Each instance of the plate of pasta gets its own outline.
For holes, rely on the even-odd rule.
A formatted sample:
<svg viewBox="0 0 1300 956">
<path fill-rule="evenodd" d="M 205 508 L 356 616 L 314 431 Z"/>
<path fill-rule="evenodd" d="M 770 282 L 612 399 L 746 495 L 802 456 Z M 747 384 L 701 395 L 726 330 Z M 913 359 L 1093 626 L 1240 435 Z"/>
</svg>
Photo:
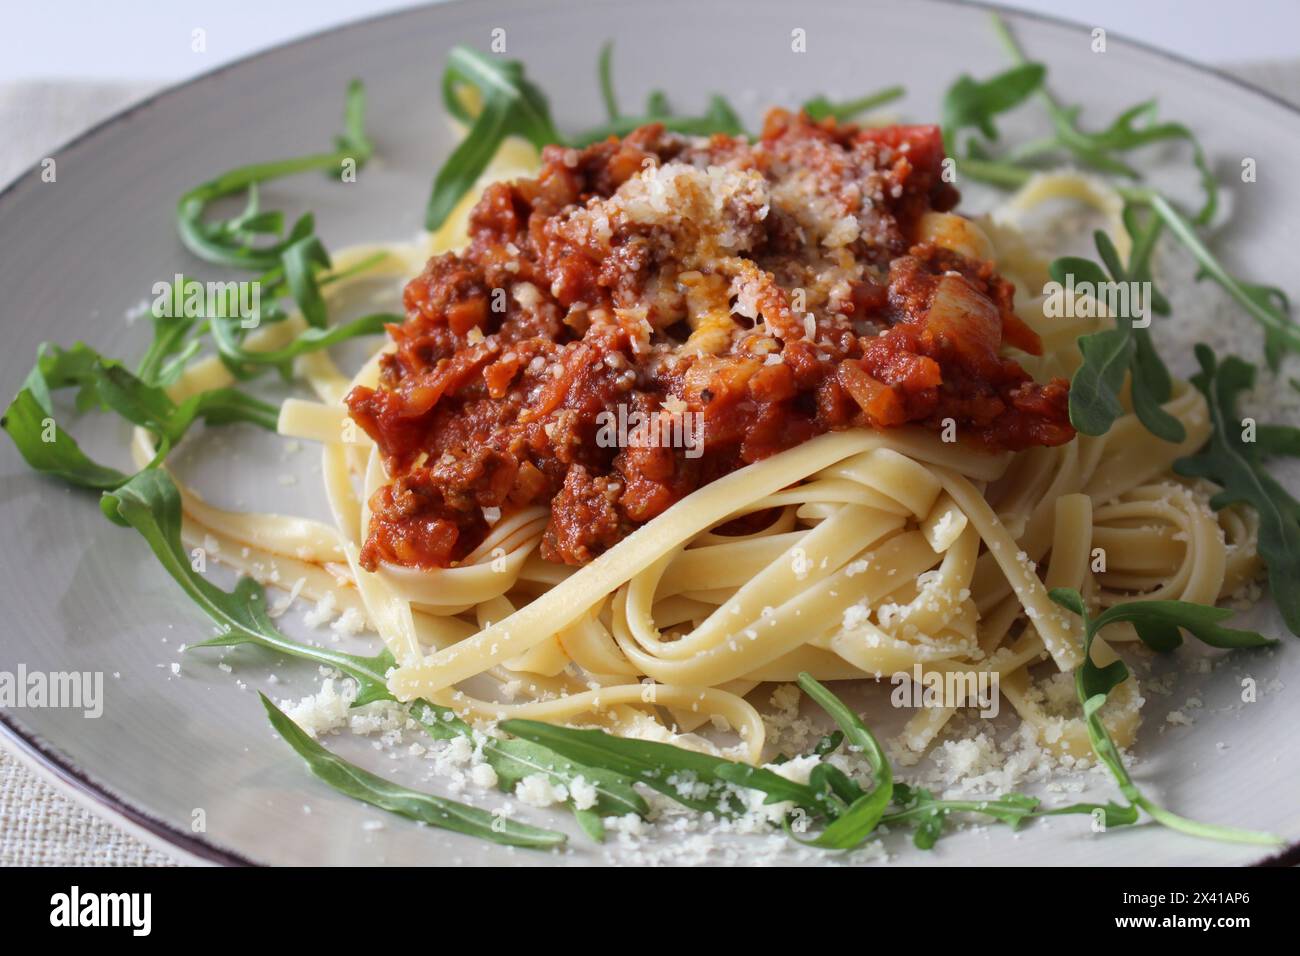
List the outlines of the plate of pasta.
<svg viewBox="0 0 1300 956">
<path fill-rule="evenodd" d="M 1300 116 L 1279 100 L 1096 30 L 943 3 L 822 4 L 795 17 L 783 3 L 676 4 L 632 30 L 631 2 L 599 4 L 453 3 L 381 18 L 284 46 L 160 95 L 73 142 L 0 195 L 0 284 L 6 299 L 6 608 L 0 711 L 8 736 L 62 780 L 184 854 L 229 863 L 789 864 L 1246 863 L 1293 858 L 1300 832 L 1289 688 L 1300 679 L 1300 330 L 1290 314 L 1289 234 L 1300 200 L 1277 173 L 1300 149 Z"/>
</svg>

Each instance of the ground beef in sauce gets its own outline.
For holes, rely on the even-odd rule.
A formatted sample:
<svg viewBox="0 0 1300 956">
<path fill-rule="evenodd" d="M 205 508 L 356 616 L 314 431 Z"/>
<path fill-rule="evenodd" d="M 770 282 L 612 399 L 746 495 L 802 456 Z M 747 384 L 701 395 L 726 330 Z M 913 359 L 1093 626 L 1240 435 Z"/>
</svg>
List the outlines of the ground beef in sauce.
<svg viewBox="0 0 1300 956">
<path fill-rule="evenodd" d="M 954 207 L 958 193 L 940 177 L 943 149 L 937 126 L 862 129 L 771 111 L 756 143 L 724 136 L 689 140 L 652 125 L 579 151 L 549 146 L 538 178 L 489 186 L 472 213 L 468 248 L 433 258 L 405 290 L 406 322 L 388 327 L 395 349 L 383 357 L 378 389 L 358 387 L 346 398 L 352 416 L 377 443 L 393 481 L 375 495 L 361 563 L 372 571 L 381 561 L 417 568 L 449 567 L 479 544 L 489 529 L 482 510 L 548 505 L 552 516 L 540 549 L 546 560 L 583 565 L 704 483 L 829 430 L 917 423 L 935 429 L 952 417 L 962 438 L 994 451 L 1070 441 L 1066 382 L 1035 383 L 1003 347 L 1038 353 L 1039 341 L 1012 313 L 1012 287 L 987 263 L 915 239 L 920 216 Z M 699 455 L 678 447 L 607 447 L 597 440 L 603 413 L 621 406 L 667 423 L 684 412 L 699 413 L 703 430 Z"/>
</svg>

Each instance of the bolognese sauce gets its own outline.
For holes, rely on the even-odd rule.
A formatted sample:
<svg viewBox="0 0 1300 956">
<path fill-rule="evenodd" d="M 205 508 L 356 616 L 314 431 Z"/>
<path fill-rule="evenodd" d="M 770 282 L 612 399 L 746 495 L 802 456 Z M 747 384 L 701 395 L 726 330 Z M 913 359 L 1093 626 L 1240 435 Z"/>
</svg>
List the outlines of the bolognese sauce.
<svg viewBox="0 0 1300 956">
<path fill-rule="evenodd" d="M 583 565 L 702 484 L 830 430 L 956 423 L 962 435 L 993 451 L 1069 442 L 1066 381 L 1035 382 L 1004 348 L 1037 354 L 1041 343 L 1012 311 L 1013 288 L 977 251 L 924 240 L 926 221 L 955 207 L 959 195 L 942 177 L 942 136 L 935 126 L 860 128 L 774 110 L 756 142 L 724 136 L 689 140 L 654 124 L 581 150 L 547 147 L 537 178 L 489 186 L 471 214 L 467 248 L 433 258 L 404 291 L 406 322 L 387 328 L 394 347 L 382 357 L 378 388 L 356 387 L 346 398 L 351 415 L 377 444 L 392 482 L 376 493 L 361 563 L 372 571 L 381 561 L 420 569 L 452 566 L 485 538 L 488 513 L 549 504 L 551 517 L 540 550 L 546 560 Z M 649 440 L 598 441 L 602 423 L 621 406 L 645 429 L 687 415 L 699 416 L 701 445 L 694 453 Z"/>
</svg>

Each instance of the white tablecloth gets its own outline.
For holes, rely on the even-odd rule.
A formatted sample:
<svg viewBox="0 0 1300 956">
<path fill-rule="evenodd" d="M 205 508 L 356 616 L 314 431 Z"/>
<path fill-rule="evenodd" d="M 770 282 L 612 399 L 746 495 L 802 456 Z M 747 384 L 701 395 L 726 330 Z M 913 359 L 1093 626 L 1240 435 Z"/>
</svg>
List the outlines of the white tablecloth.
<svg viewBox="0 0 1300 956">
<path fill-rule="evenodd" d="M 47 786 L 0 746 L 0 865 L 169 865 L 175 861 Z M 28 83 L 0 87 L 0 185 L 6 184 L 74 135 L 153 90 L 144 85 L 73 83 Z M 1300 105 L 1300 61 L 1242 65 L 1230 71 L 1246 80 Z"/>
</svg>

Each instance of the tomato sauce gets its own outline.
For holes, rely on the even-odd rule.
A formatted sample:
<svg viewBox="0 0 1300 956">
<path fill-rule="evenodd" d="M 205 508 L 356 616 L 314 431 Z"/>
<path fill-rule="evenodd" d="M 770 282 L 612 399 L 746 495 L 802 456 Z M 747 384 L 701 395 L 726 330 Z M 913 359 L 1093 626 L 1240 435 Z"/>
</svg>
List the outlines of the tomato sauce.
<svg viewBox="0 0 1300 956">
<path fill-rule="evenodd" d="M 917 239 L 921 216 L 954 207 L 959 196 L 942 178 L 943 145 L 937 126 L 862 129 L 773 110 L 757 142 L 720 136 L 689 140 L 652 125 L 579 151 L 549 146 L 538 178 L 489 186 L 472 212 L 468 247 L 433 258 L 404 291 L 406 321 L 388 328 L 395 348 L 383 357 L 378 389 L 358 387 L 346 398 L 351 416 L 378 444 L 392 483 L 376 493 L 361 563 L 372 571 L 382 561 L 421 569 L 454 565 L 484 539 L 492 516 L 532 505 L 548 505 L 551 516 L 540 551 L 546 559 L 580 566 L 703 484 L 832 429 L 954 425 L 962 440 L 993 451 L 1070 441 L 1066 382 L 1035 383 L 1005 348 L 1038 353 L 1039 339 L 1013 314 L 1011 285 L 988 263 Z M 700 443 L 692 449 L 622 435 L 616 444 L 601 440 L 602 428 L 620 407 L 639 414 L 641 437 L 673 432 L 650 427 L 697 415 Z"/>
</svg>

